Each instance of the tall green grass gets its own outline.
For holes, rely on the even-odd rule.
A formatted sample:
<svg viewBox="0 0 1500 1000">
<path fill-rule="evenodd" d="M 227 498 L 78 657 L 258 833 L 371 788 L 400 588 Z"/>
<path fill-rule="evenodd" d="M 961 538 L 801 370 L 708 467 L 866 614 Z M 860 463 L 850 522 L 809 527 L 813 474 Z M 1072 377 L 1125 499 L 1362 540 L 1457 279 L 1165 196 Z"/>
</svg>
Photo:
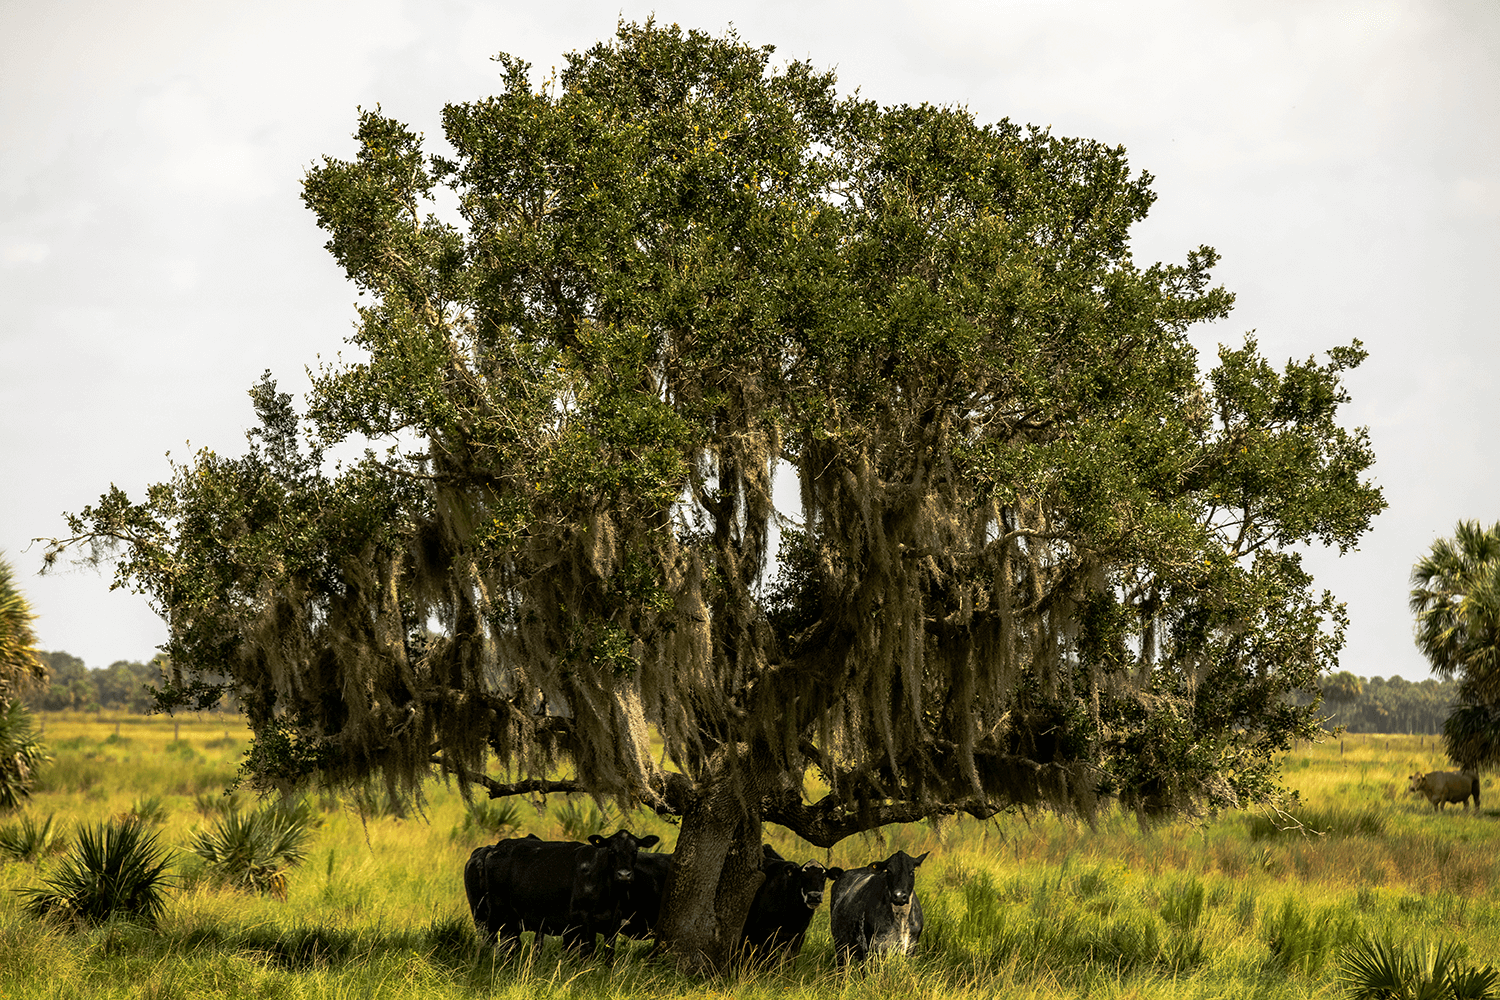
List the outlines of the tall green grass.
<svg viewBox="0 0 1500 1000">
<path fill-rule="evenodd" d="M 917 954 L 844 976 L 836 970 L 824 907 L 797 962 L 707 982 L 680 976 L 650 957 L 647 943 L 624 944 L 613 968 L 577 961 L 550 941 L 538 955 L 525 948 L 508 958 L 481 953 L 470 923 L 460 873 L 473 845 L 502 836 L 574 837 L 601 822 L 586 799 L 464 804 L 454 788 L 434 783 L 421 816 L 382 809 L 377 796 L 317 799 L 303 806 L 315 816 L 302 864 L 284 870 L 284 900 L 201 879 L 172 891 L 154 930 L 107 920 L 97 928 L 66 931 L 26 916 L 16 890 L 38 885 L 58 870 L 60 856 L 0 863 L 0 996 L 545 997 L 1078 997 L 1341 997 L 1347 956 L 1363 941 L 1456 943 L 1469 967 L 1482 968 L 1500 956 L 1500 861 L 1495 812 L 1433 814 L 1424 801 L 1404 792 L 1407 774 L 1436 766 L 1429 739 L 1347 736 L 1342 743 L 1300 748 L 1288 756 L 1287 780 L 1301 795 L 1283 814 L 1256 810 L 1142 829 L 1131 816 L 1107 812 L 1091 825 L 1033 813 L 896 828 L 820 850 L 772 827 L 767 838 L 786 857 L 852 868 L 895 851 L 932 852 L 917 881 L 929 922 Z M 224 802 L 248 734 L 225 719 L 182 720 L 175 743 L 171 720 L 116 720 L 48 715 L 45 734 L 58 760 L 43 771 L 26 814 L 75 830 L 155 797 L 164 815 L 153 829 L 163 844 L 184 850 L 228 811 L 257 808 L 252 795 Z M 645 810 L 607 821 L 675 844 L 676 828 Z"/>
</svg>

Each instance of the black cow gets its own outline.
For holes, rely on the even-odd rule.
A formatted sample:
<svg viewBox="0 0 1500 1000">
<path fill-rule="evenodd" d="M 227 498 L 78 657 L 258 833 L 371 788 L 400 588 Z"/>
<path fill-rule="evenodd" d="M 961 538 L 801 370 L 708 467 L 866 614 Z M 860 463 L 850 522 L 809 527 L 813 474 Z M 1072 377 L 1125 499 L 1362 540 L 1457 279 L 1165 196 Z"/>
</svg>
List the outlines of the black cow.
<svg viewBox="0 0 1500 1000">
<path fill-rule="evenodd" d="M 802 865 L 782 858 L 770 845 L 763 845 L 764 859 L 760 869 L 766 876 L 753 900 L 743 928 L 741 940 L 747 958 L 764 960 L 779 952 L 781 961 L 794 959 L 799 953 L 812 917 L 822 900 L 826 880 L 836 880 L 845 874 L 841 868 L 826 869 L 817 861 L 809 861 Z"/>
<path fill-rule="evenodd" d="M 654 834 L 640 839 L 623 830 L 609 837 L 591 836 L 588 844 L 543 841 L 532 837 L 505 840 L 475 849 L 465 867 L 464 880 L 472 914 L 486 944 L 502 942 L 508 949 L 524 930 L 534 931 L 536 948 L 540 948 L 545 935 L 562 936 L 567 946 L 586 956 L 594 953 L 597 933 L 611 939 L 617 931 L 639 848 L 652 846 L 659 840 Z"/>
<path fill-rule="evenodd" d="M 906 955 L 916 945 L 923 928 L 922 908 L 915 892 L 915 871 L 929 854 L 914 858 L 899 850 L 889 858 L 846 872 L 834 882 L 830 907 L 830 927 L 838 963 L 841 967 L 851 958 L 860 963 L 871 952 L 896 951 Z"/>
<path fill-rule="evenodd" d="M 645 939 L 654 931 L 660 912 L 666 882 L 674 866 L 674 855 L 642 851 L 637 856 L 633 878 L 626 896 L 619 933 L 633 939 Z"/>
</svg>

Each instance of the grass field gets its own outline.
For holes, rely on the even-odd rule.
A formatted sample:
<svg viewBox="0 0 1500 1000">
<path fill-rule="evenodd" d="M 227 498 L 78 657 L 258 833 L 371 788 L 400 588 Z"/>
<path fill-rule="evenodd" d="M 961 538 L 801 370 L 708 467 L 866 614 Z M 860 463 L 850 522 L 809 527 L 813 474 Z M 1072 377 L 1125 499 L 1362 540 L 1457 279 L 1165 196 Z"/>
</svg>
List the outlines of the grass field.
<svg viewBox="0 0 1500 1000">
<path fill-rule="evenodd" d="M 1259 809 L 1142 829 L 1130 815 L 1106 814 L 1093 827 L 1041 813 L 897 828 L 822 852 L 772 828 L 770 840 L 784 856 L 852 867 L 901 849 L 931 853 L 917 880 L 929 923 L 916 956 L 877 964 L 863 977 L 836 972 L 824 909 L 817 914 L 803 955 L 793 966 L 706 982 L 680 977 L 649 958 L 642 942 L 623 946 L 613 968 L 573 960 L 551 943 L 540 955 L 501 961 L 478 953 L 460 879 L 471 849 L 495 837 L 469 816 L 455 789 L 433 784 L 421 815 L 392 816 L 378 793 L 366 795 L 364 819 L 347 798 L 315 800 L 321 820 L 303 865 L 289 873 L 284 899 L 238 892 L 192 877 L 193 859 L 184 849 L 235 772 L 249 735 L 235 719 L 119 717 L 53 713 L 42 719 L 55 760 L 44 769 L 26 814 L 66 828 L 136 811 L 151 816 L 162 841 L 180 851 L 180 883 L 154 930 L 119 922 L 80 932 L 25 916 L 17 890 L 39 884 L 61 857 L 0 862 L 0 989 L 2 997 L 736 997 L 1334 997 L 1343 950 L 1364 937 L 1403 944 L 1455 942 L 1472 964 L 1500 962 L 1500 789 L 1484 788 L 1485 809 L 1439 813 L 1405 788 L 1407 774 L 1446 767 L 1432 737 L 1354 736 L 1299 748 L 1285 758 L 1285 781 L 1302 799 L 1290 812 L 1304 828 Z M 545 811 L 520 802 L 518 831 L 555 839 L 601 821 L 591 807 L 554 797 Z M 645 812 L 626 817 L 623 825 L 675 842 L 675 828 Z"/>
</svg>

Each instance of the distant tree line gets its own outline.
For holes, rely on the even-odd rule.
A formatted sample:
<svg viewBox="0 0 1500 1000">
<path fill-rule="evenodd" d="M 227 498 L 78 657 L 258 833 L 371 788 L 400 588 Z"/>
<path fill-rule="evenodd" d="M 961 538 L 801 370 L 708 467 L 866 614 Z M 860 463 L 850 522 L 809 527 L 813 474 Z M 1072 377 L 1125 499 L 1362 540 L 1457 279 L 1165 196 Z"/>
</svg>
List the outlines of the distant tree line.
<svg viewBox="0 0 1500 1000">
<path fill-rule="evenodd" d="M 37 657 L 48 667 L 49 684 L 29 692 L 24 701 L 30 710 L 66 710 L 96 711 L 100 709 L 146 713 L 151 707 L 155 699 L 147 685 L 160 685 L 163 676 L 156 661 L 146 662 L 119 660 L 104 668 L 88 668 L 82 659 L 64 651 L 38 652 Z"/>
<path fill-rule="evenodd" d="M 1362 678 L 1345 671 L 1321 679 L 1325 712 L 1329 717 L 1327 727 L 1343 726 L 1350 733 L 1383 733 L 1436 734 L 1443 732 L 1443 725 L 1458 698 L 1459 686 L 1456 680 L 1425 679 L 1420 681 L 1409 681 L 1399 676 Z"/>
</svg>

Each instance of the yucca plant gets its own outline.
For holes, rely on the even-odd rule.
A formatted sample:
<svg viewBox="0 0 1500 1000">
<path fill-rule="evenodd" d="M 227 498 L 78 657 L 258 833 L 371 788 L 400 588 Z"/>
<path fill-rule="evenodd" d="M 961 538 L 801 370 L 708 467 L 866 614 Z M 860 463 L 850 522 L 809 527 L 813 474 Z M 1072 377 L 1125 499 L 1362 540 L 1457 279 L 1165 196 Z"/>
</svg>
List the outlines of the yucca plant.
<svg viewBox="0 0 1500 1000">
<path fill-rule="evenodd" d="M 52 851 L 59 842 L 58 832 L 53 825 L 53 814 L 49 813 L 45 820 L 39 823 L 31 815 L 24 815 L 16 822 L 0 826 L 0 854 L 22 861 L 33 862 Z"/>
<path fill-rule="evenodd" d="M 154 924 L 164 910 L 170 881 L 171 854 L 137 819 L 121 821 L 109 821 L 82 829 L 73 850 L 65 857 L 56 873 L 37 888 L 22 890 L 24 909 L 34 917 L 56 916 L 95 925 L 115 916 Z"/>
<path fill-rule="evenodd" d="M 1500 996 L 1500 974 L 1491 966 L 1473 966 L 1462 963 L 1459 946 L 1453 942 L 1445 942 L 1433 947 L 1423 944 L 1404 949 L 1387 939 L 1364 938 L 1347 949 L 1342 958 L 1339 980 L 1347 993 L 1358 1000 L 1486 1000 Z"/>
<path fill-rule="evenodd" d="M 306 859 L 305 844 L 311 836 L 310 820 L 296 812 L 270 807 L 251 812 L 232 812 L 219 817 L 208 829 L 196 833 L 189 849 L 203 861 L 203 873 L 212 881 L 238 889 L 272 895 L 283 900 L 286 894 L 286 872 Z"/>
</svg>

